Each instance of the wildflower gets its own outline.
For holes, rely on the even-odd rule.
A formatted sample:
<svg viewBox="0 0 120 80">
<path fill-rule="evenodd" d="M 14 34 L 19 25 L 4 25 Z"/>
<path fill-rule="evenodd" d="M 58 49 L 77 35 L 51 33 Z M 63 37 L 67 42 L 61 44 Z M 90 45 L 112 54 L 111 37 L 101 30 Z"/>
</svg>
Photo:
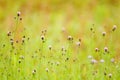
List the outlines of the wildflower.
<svg viewBox="0 0 120 80">
<path fill-rule="evenodd" d="M 92 59 L 92 56 L 90 55 L 89 54 L 88 59 Z"/>
<path fill-rule="evenodd" d="M 112 31 L 115 31 L 117 27 L 116 25 L 113 25 Z"/>
<path fill-rule="evenodd" d="M 81 43 L 80 42 L 76 42 L 76 45 L 79 46 L 80 46 Z"/>
<path fill-rule="evenodd" d="M 35 68 L 32 72 L 33 76 L 36 72 L 36 69 Z"/>
<path fill-rule="evenodd" d="M 104 47 L 104 51 L 107 52 L 108 52 L 108 47 Z"/>
<path fill-rule="evenodd" d="M 99 52 L 99 49 L 97 48 L 94 49 L 96 50 L 94 51 Z"/>
<path fill-rule="evenodd" d="M 106 34 L 106 32 L 102 32 L 102 35 L 105 36 Z"/>
<path fill-rule="evenodd" d="M 44 34 L 43 36 L 42 34 L 41 39 L 44 40 L 45 38 Z"/>
<path fill-rule="evenodd" d="M 7 34 L 7 36 L 11 36 L 11 33 L 10 30 Z"/>
<path fill-rule="evenodd" d="M 91 60 L 91 64 L 93 64 L 97 63 L 97 60 L 93 59 Z"/>
<path fill-rule="evenodd" d="M 25 38 L 22 38 L 22 43 L 26 42 L 25 41 Z"/>
<path fill-rule="evenodd" d="M 19 19 L 22 20 L 22 18 Z"/>
<path fill-rule="evenodd" d="M 115 61 L 114 57 L 113 59 L 112 57 L 111 62 L 114 63 Z"/>
<path fill-rule="evenodd" d="M 18 61 L 20 65 L 21 61 L 21 60 Z"/>
<path fill-rule="evenodd" d="M 61 51 L 65 51 L 65 47 L 63 46 L 62 45 Z"/>
<path fill-rule="evenodd" d="M 13 45 L 14 42 L 13 39 L 10 39 L 11 46 L 12 45 Z"/>
<path fill-rule="evenodd" d="M 106 62 L 102 59 L 99 61 L 102 63 Z"/>
<path fill-rule="evenodd" d="M 72 36 L 68 36 L 68 38 L 66 38 L 70 41 L 74 39 L 73 38 Z"/>
<path fill-rule="evenodd" d="M 18 18 L 21 14 L 21 12 L 19 10 L 17 13 Z"/>
<path fill-rule="evenodd" d="M 112 76 L 111 72 L 110 74 L 109 72 L 108 77 L 111 78 Z"/>
<path fill-rule="evenodd" d="M 45 72 L 49 72 L 49 69 L 48 68 L 44 69 L 47 71 Z"/>
<path fill-rule="evenodd" d="M 50 45 L 48 47 L 50 51 L 52 48 L 52 46 Z"/>
</svg>

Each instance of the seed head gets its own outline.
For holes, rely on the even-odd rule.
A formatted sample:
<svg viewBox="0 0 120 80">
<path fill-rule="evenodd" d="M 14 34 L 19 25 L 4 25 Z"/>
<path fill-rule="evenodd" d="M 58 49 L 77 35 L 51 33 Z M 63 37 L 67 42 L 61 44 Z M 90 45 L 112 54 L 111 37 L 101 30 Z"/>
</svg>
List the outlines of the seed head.
<svg viewBox="0 0 120 80">
<path fill-rule="evenodd" d="M 20 41 L 16 40 L 16 44 L 17 43 Z"/>
<path fill-rule="evenodd" d="M 36 69 L 35 68 L 32 72 L 33 76 L 36 72 Z"/>
<path fill-rule="evenodd" d="M 44 40 L 45 38 L 44 34 L 43 36 L 42 34 L 41 39 Z"/>
<path fill-rule="evenodd" d="M 25 41 L 25 38 L 22 38 L 22 43 L 26 42 Z"/>
<path fill-rule="evenodd" d="M 13 45 L 14 42 L 13 39 L 10 39 L 11 46 L 12 45 Z"/>
<path fill-rule="evenodd" d="M 110 74 L 109 72 L 108 77 L 111 78 L 112 76 L 111 72 Z"/>
<path fill-rule="evenodd" d="M 11 33 L 10 30 L 7 34 L 7 36 L 11 36 Z"/>
<path fill-rule="evenodd" d="M 108 47 L 104 47 L 104 51 L 107 52 L 108 52 Z"/>
<path fill-rule="evenodd" d="M 20 65 L 21 61 L 21 60 L 18 61 Z"/>
<path fill-rule="evenodd" d="M 97 48 L 94 49 L 96 50 L 94 51 L 99 52 L 99 49 Z"/>
<path fill-rule="evenodd" d="M 18 18 L 21 14 L 21 12 L 19 10 L 17 13 Z"/>
<path fill-rule="evenodd" d="M 50 51 L 52 48 L 52 46 L 50 45 L 48 47 Z"/>
<path fill-rule="evenodd" d="M 61 51 L 64 51 L 65 49 L 64 45 L 63 47 L 62 45 Z"/>
<path fill-rule="evenodd" d="M 73 38 L 72 36 L 68 36 L 68 40 L 70 41 L 74 39 Z"/>
<path fill-rule="evenodd" d="M 102 35 L 105 36 L 106 34 L 106 32 L 102 32 Z"/>
<path fill-rule="evenodd" d="M 117 27 L 116 25 L 113 25 L 112 31 L 115 31 Z"/>
<path fill-rule="evenodd" d="M 22 18 L 19 19 L 22 20 Z"/>
<path fill-rule="evenodd" d="M 22 37 L 25 38 L 25 35 Z"/>
<path fill-rule="evenodd" d="M 79 42 L 81 42 L 81 38 L 79 38 Z"/>
</svg>

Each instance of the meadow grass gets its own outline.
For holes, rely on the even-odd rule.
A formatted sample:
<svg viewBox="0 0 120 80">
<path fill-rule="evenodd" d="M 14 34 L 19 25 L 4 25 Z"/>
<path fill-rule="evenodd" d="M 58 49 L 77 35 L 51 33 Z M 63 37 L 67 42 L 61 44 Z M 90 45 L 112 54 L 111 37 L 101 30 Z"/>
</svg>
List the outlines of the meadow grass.
<svg viewBox="0 0 120 80">
<path fill-rule="evenodd" d="M 109 34 L 106 32 L 101 32 L 99 33 L 96 29 L 95 31 L 94 26 L 88 29 L 89 30 L 87 34 L 84 34 L 84 38 L 74 38 L 74 36 L 67 35 L 69 36 L 65 37 L 64 36 L 64 32 L 66 31 L 62 31 L 59 36 L 57 36 L 55 40 L 53 40 L 49 37 L 49 31 L 46 29 L 42 30 L 40 34 L 36 37 L 29 35 L 29 30 L 25 29 L 21 30 L 24 32 L 21 35 L 19 32 L 19 24 L 20 26 L 22 19 L 21 14 L 22 13 L 18 12 L 16 17 L 15 18 L 15 22 L 13 30 L 9 31 L 8 33 L 4 32 L 1 35 L 2 39 L 1 37 L 0 60 L 0 75 L 1 73 L 0 79 L 3 80 L 118 80 L 120 76 L 120 69 L 119 65 L 120 65 L 119 59 L 116 58 L 114 48 L 114 35 L 117 31 L 117 27 L 118 26 L 114 25 Z M 62 46 L 61 43 L 65 43 Z M 86 35 L 89 34 L 91 35 Z"/>
<path fill-rule="evenodd" d="M 46 9 L 46 11 L 40 11 L 42 12 L 37 11 L 37 6 L 40 1 L 36 1 L 30 4 L 23 0 L 17 2 L 17 5 L 11 5 L 13 8 L 8 9 L 7 10 L 5 15 L 0 13 L 3 19 L 6 15 L 6 20 L 0 19 L 2 21 L 0 25 L 0 31 L 1 31 L 0 36 L 0 80 L 120 80 L 120 73 L 119 40 L 120 42 L 119 33 L 120 35 L 119 28 L 119 19 L 114 15 L 112 15 L 113 22 L 111 19 L 107 19 L 112 16 L 109 14 L 110 8 L 117 9 L 119 14 L 118 8 L 113 7 L 109 6 L 109 7 L 105 4 L 96 6 L 92 11 L 88 10 L 88 13 L 85 9 L 89 7 L 84 7 L 90 1 L 85 0 L 85 2 L 80 1 L 78 4 L 76 0 L 73 4 L 75 4 L 75 10 L 69 5 L 71 1 L 65 6 L 61 5 L 62 8 L 59 10 L 53 6 L 50 8 L 46 8 L 54 4 L 58 9 L 60 5 L 54 0 L 50 3 L 46 1 L 42 0 L 41 4 L 46 3 L 48 6 L 43 5 L 43 9 Z M 7 18 L 7 15 L 11 9 L 14 12 L 20 7 L 23 9 L 22 12 L 18 11 L 17 13 L 12 13 Z M 84 11 L 82 13 L 80 12 L 75 13 L 76 9 L 81 7 Z M 94 19 L 93 21 L 90 17 L 93 11 Z M 7 9 L 11 3 L 12 1 L 8 1 Z M 23 8 L 30 9 L 25 12 Z M 31 8 L 35 6 L 35 9 Z M 55 8 L 56 11 L 54 11 L 54 7 Z M 82 15 L 80 17 L 79 13 Z M 23 7 L 19 6 L 22 5 Z M 66 11 L 67 13 L 63 12 Z M 79 20 L 78 15 L 80 18 Z M 32 7 L 29 6 L 32 5 Z M 112 13 L 115 14 L 115 12 Z M 94 3 L 89 3 L 92 4 Z"/>
</svg>

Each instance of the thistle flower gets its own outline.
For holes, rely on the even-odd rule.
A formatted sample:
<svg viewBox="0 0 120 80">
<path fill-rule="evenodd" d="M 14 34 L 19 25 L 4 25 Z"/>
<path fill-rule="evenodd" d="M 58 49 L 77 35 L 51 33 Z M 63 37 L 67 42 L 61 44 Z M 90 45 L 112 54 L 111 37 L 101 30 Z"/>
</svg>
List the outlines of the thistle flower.
<svg viewBox="0 0 120 80">
<path fill-rule="evenodd" d="M 61 51 L 65 51 L 65 47 L 63 46 L 62 45 Z"/>
<path fill-rule="evenodd" d="M 113 25 L 112 31 L 115 31 L 117 27 L 116 25 Z"/>
<path fill-rule="evenodd" d="M 106 32 L 102 32 L 102 35 L 105 36 L 106 34 Z"/>
<path fill-rule="evenodd" d="M 94 51 L 99 52 L 99 49 L 97 48 L 94 49 L 96 50 Z"/>
<path fill-rule="evenodd" d="M 10 39 L 11 46 L 12 45 L 13 45 L 14 42 L 13 39 Z"/>
<path fill-rule="evenodd" d="M 91 64 L 96 64 L 97 62 L 97 60 L 93 59 L 91 60 Z"/>
<path fill-rule="evenodd" d="M 20 41 L 16 40 L 16 44 L 17 43 Z"/>
<path fill-rule="evenodd" d="M 20 65 L 21 61 L 21 60 L 18 61 Z"/>
<path fill-rule="evenodd" d="M 45 36 L 43 34 L 41 37 L 42 40 L 45 40 Z"/>
<path fill-rule="evenodd" d="M 21 12 L 19 10 L 17 13 L 18 18 L 21 14 Z"/>
<path fill-rule="evenodd" d="M 22 20 L 22 18 L 19 19 Z"/>
<path fill-rule="evenodd" d="M 111 78 L 112 76 L 111 72 L 110 74 L 109 72 L 108 77 Z"/>
<path fill-rule="evenodd" d="M 7 36 L 11 36 L 11 33 L 10 30 L 7 34 Z"/>
<path fill-rule="evenodd" d="M 104 47 L 104 51 L 107 52 L 108 52 L 108 47 Z"/>
<path fill-rule="evenodd" d="M 66 38 L 70 41 L 74 39 L 73 38 L 72 36 L 68 36 L 68 38 Z"/>
<path fill-rule="evenodd" d="M 32 72 L 33 76 L 36 72 L 36 69 L 35 68 Z"/>
<path fill-rule="evenodd" d="M 25 36 L 23 36 L 22 39 L 22 43 L 26 42 L 25 41 Z"/>
</svg>

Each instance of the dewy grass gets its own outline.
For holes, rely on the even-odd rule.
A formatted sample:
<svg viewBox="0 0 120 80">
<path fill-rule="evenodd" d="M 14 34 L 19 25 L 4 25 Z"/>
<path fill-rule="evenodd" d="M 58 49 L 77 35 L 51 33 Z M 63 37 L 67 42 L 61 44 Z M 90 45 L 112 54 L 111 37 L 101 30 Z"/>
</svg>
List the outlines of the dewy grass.
<svg viewBox="0 0 120 80">
<path fill-rule="evenodd" d="M 90 32 L 86 34 L 83 34 L 82 40 L 76 36 L 71 36 L 65 33 L 64 32 L 61 39 L 60 36 L 57 36 L 56 39 L 52 39 L 54 40 L 53 42 L 55 43 L 50 43 L 49 41 L 51 37 L 49 33 L 49 28 L 45 30 L 42 30 L 42 32 L 43 33 L 35 35 L 38 37 L 33 36 L 29 36 L 28 33 L 29 31 L 27 30 L 23 33 L 19 33 L 18 34 L 17 29 L 19 29 L 19 21 L 22 20 L 21 16 L 21 12 L 18 12 L 17 15 L 14 28 L 13 31 L 8 31 L 5 36 L 0 36 L 1 38 L 5 38 L 5 40 L 2 40 L 0 44 L 0 55 L 0 80 L 119 80 L 120 72 L 120 64 L 118 56 L 116 57 L 117 54 L 115 50 L 115 46 L 113 39 L 114 34 L 111 34 L 117 32 L 117 27 L 118 26 L 114 25 L 109 34 L 108 31 L 101 32 L 97 32 L 97 27 L 95 30 L 94 27 L 90 28 Z M 20 40 L 14 37 L 18 35 L 21 34 Z M 64 45 L 61 43 L 65 43 Z M 30 32 L 33 33 L 34 35 L 34 32 Z"/>
</svg>

